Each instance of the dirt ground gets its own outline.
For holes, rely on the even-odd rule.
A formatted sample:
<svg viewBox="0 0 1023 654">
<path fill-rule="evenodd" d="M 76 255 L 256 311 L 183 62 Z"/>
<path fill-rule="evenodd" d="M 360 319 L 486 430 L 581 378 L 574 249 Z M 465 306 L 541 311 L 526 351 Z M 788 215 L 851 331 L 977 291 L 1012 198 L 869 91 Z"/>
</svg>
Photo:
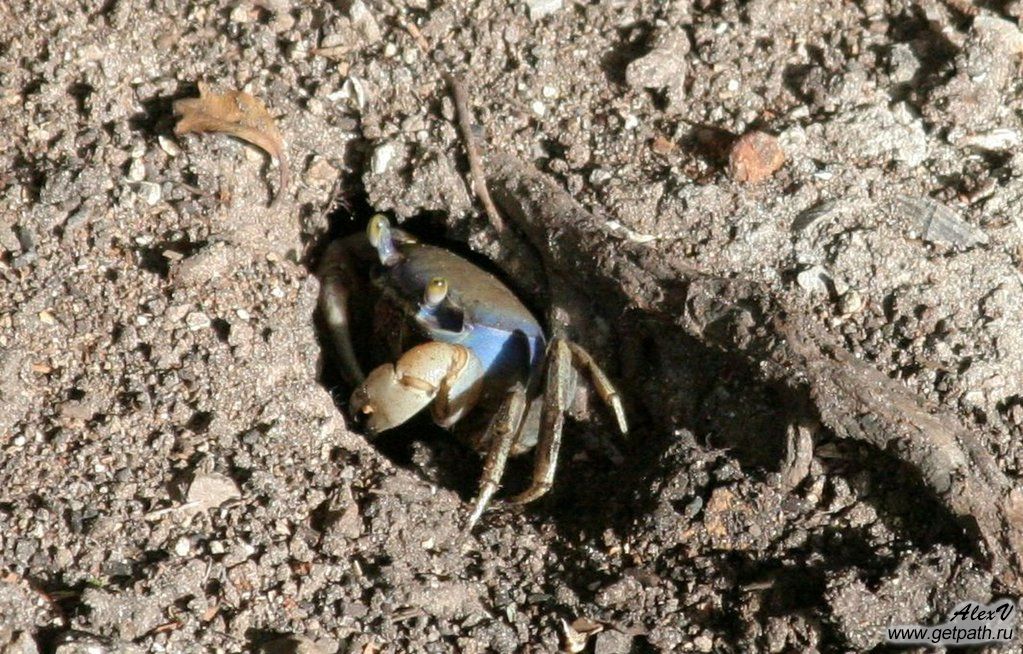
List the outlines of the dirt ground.
<svg viewBox="0 0 1023 654">
<path fill-rule="evenodd" d="M 860 651 L 883 648 L 884 624 L 939 621 L 959 601 L 1020 595 L 1021 587 L 999 571 L 977 530 L 896 447 L 879 447 L 831 429 L 823 399 L 753 356 L 713 345 L 651 307 L 672 289 L 670 278 L 634 291 L 617 277 L 633 253 L 723 279 L 750 281 L 932 409 L 961 422 L 1014 488 L 1023 474 L 1023 89 L 1019 1 L 798 0 L 426 1 L 14 0 L 0 5 L 0 584 L 0 652 L 489 652 Z M 595 402 L 569 423 L 557 484 L 548 497 L 524 509 L 498 504 L 469 535 L 462 531 L 480 472 L 479 457 L 424 421 L 371 442 L 352 425 L 316 319 L 316 261 L 330 238 L 362 230 L 372 206 L 423 237 L 487 259 L 501 250 L 470 187 L 465 148 L 444 74 L 465 79 L 482 149 L 534 165 L 596 217 L 601 253 L 579 252 L 570 278 L 590 296 L 581 339 L 621 386 L 633 429 L 624 443 Z M 196 96 L 199 83 L 251 92 L 270 106 L 284 136 L 294 183 L 271 208 L 278 170 L 258 149 L 224 136 L 174 136 L 173 100 Z M 763 182 L 740 182 L 728 165 L 735 138 L 754 129 L 776 136 L 786 163 Z M 522 279 L 509 279 L 540 312 L 544 302 L 538 267 L 522 265 Z M 513 462 L 508 491 L 525 486 L 530 461 Z M 568 238 L 557 221 L 546 227 L 552 249 Z"/>
</svg>

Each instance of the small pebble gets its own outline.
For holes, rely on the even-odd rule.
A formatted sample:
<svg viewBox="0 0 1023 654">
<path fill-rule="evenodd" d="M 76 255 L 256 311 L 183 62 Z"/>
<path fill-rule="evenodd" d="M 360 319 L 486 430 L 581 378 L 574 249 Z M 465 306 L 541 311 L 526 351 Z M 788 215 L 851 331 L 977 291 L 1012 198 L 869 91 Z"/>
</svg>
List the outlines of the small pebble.
<svg viewBox="0 0 1023 654">
<path fill-rule="evenodd" d="M 967 248 L 980 244 L 986 244 L 989 239 L 987 234 L 981 229 L 963 220 L 958 213 L 941 203 L 928 197 L 898 196 L 896 204 L 911 226 L 910 234 L 929 242 L 959 248 Z"/>
<path fill-rule="evenodd" d="M 558 12 L 563 7 L 563 0 L 526 0 L 526 4 L 528 8 L 529 18 L 532 21 L 536 21 L 544 17 Z"/>
<path fill-rule="evenodd" d="M 187 556 L 190 550 L 190 540 L 186 537 L 181 537 L 175 542 L 174 547 L 174 551 L 177 555 L 182 557 Z"/>
<path fill-rule="evenodd" d="M 680 89 L 685 82 L 687 70 L 687 58 L 690 48 L 688 36 L 681 30 L 662 30 L 653 38 L 654 46 L 649 53 L 629 63 L 626 69 L 626 82 L 632 89 L 657 88 Z"/>
<path fill-rule="evenodd" d="M 207 328 L 212 324 L 208 316 L 202 312 L 196 311 L 188 314 L 185 320 L 186 324 L 190 330 L 195 331 Z"/>
<path fill-rule="evenodd" d="M 367 6 L 362 0 L 354 0 L 349 6 L 348 12 L 354 26 L 362 36 L 365 42 L 369 44 L 375 43 L 381 39 L 381 31 L 379 25 L 372 13 Z"/>
<path fill-rule="evenodd" d="M 846 316 L 858 313 L 862 310 L 865 304 L 863 297 L 857 290 L 849 290 L 839 299 L 839 311 L 841 315 Z"/>
<path fill-rule="evenodd" d="M 128 175 L 128 179 L 133 182 L 139 182 L 145 179 L 145 165 L 142 159 L 136 157 L 129 166 Z"/>
<path fill-rule="evenodd" d="M 813 266 L 798 273 L 796 280 L 798 285 L 804 290 L 811 293 L 827 293 L 830 277 L 824 269 L 820 266 Z"/>
<path fill-rule="evenodd" d="M 197 503 L 201 509 L 209 509 L 218 507 L 228 501 L 240 498 L 241 494 L 237 484 L 228 476 L 217 473 L 207 473 L 196 476 L 189 486 L 186 496 L 187 501 Z"/>
<path fill-rule="evenodd" d="M 597 634 L 594 646 L 594 654 L 628 654 L 632 649 L 632 637 L 624 633 L 613 630 L 607 630 Z"/>
<path fill-rule="evenodd" d="M 698 651 L 703 652 L 712 652 L 714 643 L 712 639 L 704 633 L 694 639 L 693 644 Z"/>
<path fill-rule="evenodd" d="M 354 76 L 349 76 L 342 85 L 340 92 L 337 94 L 332 94 L 329 99 L 337 99 L 350 100 L 354 101 L 356 107 L 361 110 L 365 107 L 367 100 L 367 95 L 364 85 L 360 79 Z"/>
<path fill-rule="evenodd" d="M 276 33 L 283 33 L 293 28 L 295 24 L 295 18 L 286 11 L 277 11 L 274 15 L 270 23 L 271 29 Z"/>
<path fill-rule="evenodd" d="M 138 183 L 140 194 L 149 206 L 153 206 L 160 202 L 162 195 L 162 190 L 159 184 L 152 182 L 143 181 Z"/>
<path fill-rule="evenodd" d="M 662 135 L 658 135 L 651 141 L 651 148 L 655 154 L 664 156 L 668 155 L 675 151 L 677 146 L 673 142 Z"/>
<path fill-rule="evenodd" d="M 391 161 L 396 153 L 396 149 L 394 145 L 390 143 L 386 143 L 377 147 L 374 151 L 371 160 L 371 169 L 374 174 L 382 174 L 387 171 Z"/>
<path fill-rule="evenodd" d="M 246 3 L 240 3 L 232 9 L 229 15 L 229 19 L 231 22 L 244 24 L 245 23 L 253 22 L 257 17 L 255 12 L 251 6 Z"/>
<path fill-rule="evenodd" d="M 756 183 L 769 177 L 785 163 L 785 156 L 776 138 L 763 132 L 753 131 L 743 135 L 734 143 L 729 155 L 729 171 L 732 178 L 737 181 L 747 183 Z"/>
</svg>

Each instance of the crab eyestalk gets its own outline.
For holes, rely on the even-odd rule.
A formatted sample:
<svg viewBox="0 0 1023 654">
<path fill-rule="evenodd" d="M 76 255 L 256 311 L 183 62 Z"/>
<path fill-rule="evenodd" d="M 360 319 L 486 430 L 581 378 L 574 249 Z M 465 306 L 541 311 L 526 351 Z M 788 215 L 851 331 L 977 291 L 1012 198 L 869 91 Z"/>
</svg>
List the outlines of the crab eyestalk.
<svg viewBox="0 0 1023 654">
<path fill-rule="evenodd" d="M 400 261 L 401 257 L 394 243 L 391 227 L 386 217 L 381 214 L 376 214 L 370 220 L 367 226 L 367 237 L 370 243 L 377 251 L 381 264 L 388 267 L 392 266 Z"/>
<path fill-rule="evenodd" d="M 423 299 L 424 307 L 432 310 L 437 308 L 446 299 L 448 292 L 448 284 L 446 279 L 442 277 L 434 277 L 427 286 L 425 290 Z"/>
<path fill-rule="evenodd" d="M 449 285 L 447 279 L 443 277 L 434 277 L 426 286 L 415 317 L 418 322 L 429 331 L 438 330 L 454 333 L 462 332 L 464 328 L 464 314 L 460 307 L 454 304 L 449 294 Z"/>
</svg>

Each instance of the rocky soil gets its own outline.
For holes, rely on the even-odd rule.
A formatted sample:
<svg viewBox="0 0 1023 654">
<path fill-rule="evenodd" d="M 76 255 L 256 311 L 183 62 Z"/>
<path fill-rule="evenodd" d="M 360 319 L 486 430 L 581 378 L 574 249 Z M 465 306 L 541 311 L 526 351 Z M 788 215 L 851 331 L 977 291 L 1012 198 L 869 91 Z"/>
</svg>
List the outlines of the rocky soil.
<svg viewBox="0 0 1023 654">
<path fill-rule="evenodd" d="M 0 5 L 0 523 L 0 652 L 490 652 L 859 651 L 881 648 L 887 623 L 939 622 L 956 602 L 1021 594 L 994 571 L 968 520 L 953 514 L 897 452 L 838 437 L 821 423 L 812 399 L 772 382 L 758 362 L 711 346 L 648 310 L 654 294 L 611 303 L 600 289 L 619 288 L 609 265 L 573 267 L 576 286 L 591 291 L 584 341 L 623 389 L 634 430 L 624 443 L 594 402 L 569 424 L 558 483 L 548 497 L 524 509 L 498 504 L 470 535 L 461 531 L 480 471 L 479 457 L 424 421 L 371 442 L 352 423 L 316 319 L 317 258 L 331 238 L 361 230 L 372 207 L 421 236 L 484 259 L 500 257 L 498 241 L 473 193 L 446 73 L 464 78 L 483 151 L 513 156 L 544 172 L 598 218 L 601 239 L 704 274 L 755 282 L 814 319 L 816 327 L 933 408 L 959 417 L 1015 485 L 1023 474 L 1023 92 L 1020 2 L 697 0 L 463 2 L 123 0 L 91 2 L 13 0 Z M 200 82 L 219 90 L 244 90 L 266 102 L 284 136 L 293 182 L 272 207 L 278 168 L 257 148 L 224 136 L 174 135 L 173 101 L 195 96 Z M 541 271 L 534 266 L 507 278 L 542 313 Z M 510 466 L 508 490 L 524 487 L 530 461 Z M 760 171 L 762 148 L 781 148 L 785 164 Z M 769 135 L 754 143 L 735 140 L 752 131 Z"/>
</svg>

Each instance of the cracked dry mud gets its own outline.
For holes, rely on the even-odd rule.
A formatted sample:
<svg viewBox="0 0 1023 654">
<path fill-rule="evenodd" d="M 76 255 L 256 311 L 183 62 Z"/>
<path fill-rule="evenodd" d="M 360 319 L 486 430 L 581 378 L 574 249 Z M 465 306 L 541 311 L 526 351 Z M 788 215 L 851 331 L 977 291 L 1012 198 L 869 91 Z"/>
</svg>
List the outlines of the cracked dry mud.
<svg viewBox="0 0 1023 654">
<path fill-rule="evenodd" d="M 869 408 L 890 387 L 968 435 L 990 478 L 1018 492 L 1023 461 L 1023 184 L 1020 3 L 915 1 L 463 2 L 116 0 L 106 3 L 17 0 L 0 5 L 0 456 L 0 651 L 548 652 L 567 647 L 565 624 L 577 624 L 588 652 L 857 651 L 881 647 L 885 623 L 938 622 L 956 602 L 1019 594 L 1011 533 L 1023 520 L 1006 501 L 1002 565 L 992 557 L 980 498 L 948 499 L 934 470 L 918 468 L 869 411 L 850 419 L 837 381 L 806 350 L 850 355 L 846 380 Z M 578 329 L 624 391 L 634 429 L 624 444 L 598 409 L 570 422 L 557 485 L 548 498 L 524 509 L 496 506 L 469 537 L 460 531 L 480 471 L 479 457 L 423 422 L 372 443 L 351 427 L 315 322 L 315 263 L 329 238 L 361 229 L 372 206 L 424 237 L 512 265 L 473 196 L 445 73 L 465 79 L 482 149 L 535 167 L 588 211 L 587 233 L 574 239 L 575 225 L 548 221 L 549 259 L 590 300 Z M 294 181 L 276 208 L 269 207 L 278 172 L 260 151 L 222 136 L 173 137 L 172 101 L 195 95 L 198 82 L 251 92 L 270 107 L 285 138 Z M 700 276 L 731 299 L 771 298 L 800 338 L 757 341 L 755 301 L 719 334 L 707 285 L 678 290 Z M 786 163 L 762 182 L 742 183 L 729 176 L 729 151 L 738 136 L 755 130 L 776 136 Z M 538 263 L 520 260 L 509 281 L 537 308 L 544 303 Z M 528 460 L 510 468 L 508 490 L 524 487 Z"/>
</svg>

